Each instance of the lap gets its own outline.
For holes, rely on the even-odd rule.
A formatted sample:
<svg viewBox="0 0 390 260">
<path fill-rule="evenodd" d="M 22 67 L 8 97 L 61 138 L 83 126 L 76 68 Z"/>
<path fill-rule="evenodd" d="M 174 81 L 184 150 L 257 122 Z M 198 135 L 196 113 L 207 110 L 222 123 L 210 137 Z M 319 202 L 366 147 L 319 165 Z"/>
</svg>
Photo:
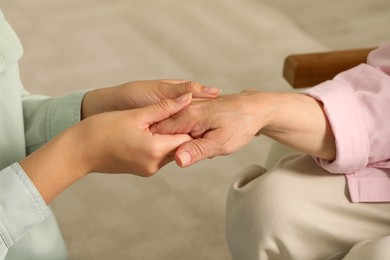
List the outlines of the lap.
<svg viewBox="0 0 390 260">
<path fill-rule="evenodd" d="M 329 174 L 319 167 L 315 163 L 309 156 L 288 156 L 283 159 L 273 168 L 268 171 L 258 166 L 252 166 L 240 173 L 234 181 L 228 196 L 227 209 L 227 232 L 229 245 L 234 259 L 271 259 L 274 254 L 279 259 L 324 259 L 332 255 L 345 255 L 354 244 L 362 240 L 378 238 L 390 234 L 390 217 L 388 213 L 390 209 L 389 203 L 354 204 L 350 200 L 344 175 L 337 175 Z"/>
<path fill-rule="evenodd" d="M 386 260 L 390 259 L 390 236 L 386 236 L 378 239 L 372 240 L 365 240 L 360 242 L 353 246 L 351 250 L 348 253 L 342 260 L 365 260 L 369 259 L 382 260 Z"/>
</svg>

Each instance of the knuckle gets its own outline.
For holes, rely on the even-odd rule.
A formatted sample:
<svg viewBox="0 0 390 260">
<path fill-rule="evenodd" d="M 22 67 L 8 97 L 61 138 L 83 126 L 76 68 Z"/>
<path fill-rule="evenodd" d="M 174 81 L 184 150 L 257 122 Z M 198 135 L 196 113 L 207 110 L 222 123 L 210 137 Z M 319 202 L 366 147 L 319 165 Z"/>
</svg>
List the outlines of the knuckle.
<svg viewBox="0 0 390 260">
<path fill-rule="evenodd" d="M 167 100 L 164 99 L 157 103 L 158 105 L 164 112 L 169 113 L 169 110 L 170 106 Z"/>
<path fill-rule="evenodd" d="M 192 129 L 190 133 L 190 135 L 194 138 L 198 138 L 202 137 L 204 133 L 208 130 L 204 125 L 195 125 Z"/>
<path fill-rule="evenodd" d="M 192 93 L 196 91 L 200 86 L 200 85 L 201 84 L 196 81 L 188 81 L 184 83 L 184 85 L 186 92 L 190 92 Z"/>
<path fill-rule="evenodd" d="M 202 142 L 194 142 L 194 157 L 198 160 L 202 159 L 203 158 L 207 157 L 207 152 L 206 148 Z"/>
<path fill-rule="evenodd" d="M 219 144 L 218 150 L 220 155 L 226 155 L 230 154 L 236 150 L 238 150 L 237 149 L 236 145 L 232 142 L 230 138 L 225 138 L 225 139 L 220 141 L 220 146 Z"/>
<path fill-rule="evenodd" d="M 199 106 L 196 106 L 192 104 L 182 110 L 185 112 L 185 117 L 191 120 L 196 119 L 194 120 L 199 120 L 199 119 L 203 113 L 202 112 Z"/>
</svg>

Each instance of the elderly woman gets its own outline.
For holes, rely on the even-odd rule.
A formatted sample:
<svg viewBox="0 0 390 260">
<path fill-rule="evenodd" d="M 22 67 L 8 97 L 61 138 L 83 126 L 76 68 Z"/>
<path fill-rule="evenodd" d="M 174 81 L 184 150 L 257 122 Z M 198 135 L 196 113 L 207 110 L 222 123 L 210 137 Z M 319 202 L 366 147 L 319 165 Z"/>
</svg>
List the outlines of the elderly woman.
<svg viewBox="0 0 390 260">
<path fill-rule="evenodd" d="M 309 155 L 297 155 L 285 157 L 269 171 L 259 166 L 251 166 L 238 175 L 231 188 L 227 203 L 227 236 L 233 259 L 241 260 L 268 259 L 297 259 L 301 260 L 318 259 L 390 259 L 390 86 L 390 43 L 370 52 L 367 62 L 340 74 L 333 79 L 299 93 L 266 93 L 254 90 L 220 97 L 216 99 L 194 102 L 175 115 L 153 127 L 153 131 L 166 134 L 188 133 L 197 138 L 180 146 L 176 152 L 176 162 L 184 167 L 205 158 L 232 153 L 251 141 L 255 135 L 263 134 Z"/>
</svg>

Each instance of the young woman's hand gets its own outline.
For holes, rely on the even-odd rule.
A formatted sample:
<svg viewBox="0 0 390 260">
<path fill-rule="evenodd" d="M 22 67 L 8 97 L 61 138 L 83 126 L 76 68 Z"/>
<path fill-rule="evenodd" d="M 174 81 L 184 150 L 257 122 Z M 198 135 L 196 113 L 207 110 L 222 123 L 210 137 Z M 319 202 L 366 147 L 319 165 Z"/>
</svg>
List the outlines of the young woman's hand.
<svg viewBox="0 0 390 260">
<path fill-rule="evenodd" d="M 89 173 L 93 172 L 112 173 L 129 173 L 146 177 L 152 175 L 165 165 L 174 159 L 174 153 L 178 146 L 192 139 L 189 135 L 185 134 L 166 135 L 154 134 L 150 131 L 150 126 L 169 117 L 191 103 L 191 92 L 174 99 L 167 99 L 142 108 L 130 110 L 108 112 L 89 117 L 60 134 L 36 151 L 21 161 L 20 165 L 32 181 L 46 202 L 49 203 L 67 187 Z"/>
<path fill-rule="evenodd" d="M 176 148 L 185 142 L 191 140 L 190 136 L 186 134 L 163 135 L 159 134 L 153 134 L 150 130 L 150 126 L 169 117 L 191 103 L 191 92 L 176 99 L 171 99 L 163 100 L 145 107 L 136 109 L 103 113 L 89 118 L 81 122 L 78 128 L 78 134 L 89 165 L 89 171 L 95 172 L 116 173 L 130 173 L 142 176 L 148 176 L 152 175 L 169 162 L 173 160 Z"/>
<path fill-rule="evenodd" d="M 175 98 L 186 93 L 192 93 L 193 98 L 213 98 L 218 96 L 221 91 L 219 88 L 212 88 L 204 86 L 197 82 L 180 80 L 150 80 L 148 81 L 137 81 L 125 83 L 118 86 L 98 89 L 87 92 L 83 100 L 82 109 L 82 119 L 86 118 L 92 115 L 104 112 L 113 111 L 133 109 L 143 107 L 160 101 L 166 99 Z"/>
</svg>

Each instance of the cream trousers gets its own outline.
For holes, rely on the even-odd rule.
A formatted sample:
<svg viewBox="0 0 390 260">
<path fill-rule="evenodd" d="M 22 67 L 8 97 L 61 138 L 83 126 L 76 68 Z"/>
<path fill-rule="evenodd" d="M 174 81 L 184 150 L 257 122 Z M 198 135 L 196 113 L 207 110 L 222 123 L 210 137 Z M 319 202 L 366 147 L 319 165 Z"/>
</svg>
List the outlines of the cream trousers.
<svg viewBox="0 0 390 260">
<path fill-rule="evenodd" d="M 350 203 L 345 177 L 341 175 L 333 175 L 326 172 L 315 164 L 309 156 L 303 155 L 286 156 L 274 167 L 269 172 L 259 166 L 252 166 L 242 171 L 235 179 L 228 195 L 226 222 L 228 244 L 233 260 L 257 260 L 280 259 L 309 260 L 317 259 L 374 260 L 390 259 L 390 203 Z"/>
</svg>

